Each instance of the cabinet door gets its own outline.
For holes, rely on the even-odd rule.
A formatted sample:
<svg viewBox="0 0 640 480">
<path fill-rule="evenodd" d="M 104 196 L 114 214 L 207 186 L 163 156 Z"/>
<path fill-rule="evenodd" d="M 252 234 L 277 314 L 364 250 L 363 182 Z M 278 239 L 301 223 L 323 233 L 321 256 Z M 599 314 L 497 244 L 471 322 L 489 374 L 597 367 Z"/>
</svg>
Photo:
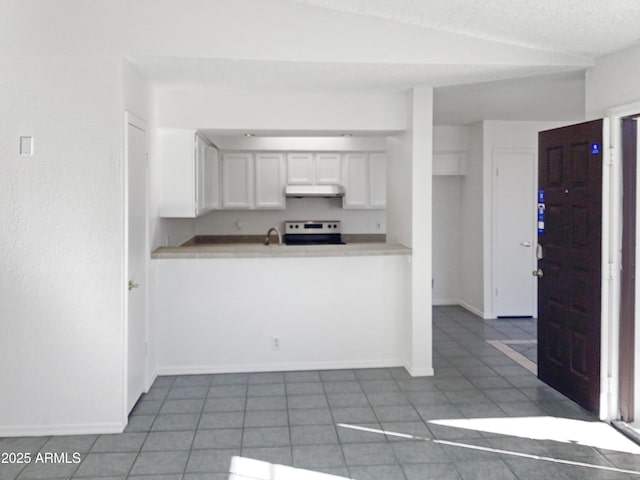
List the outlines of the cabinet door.
<svg viewBox="0 0 640 480">
<path fill-rule="evenodd" d="M 248 153 L 227 153 L 223 154 L 222 169 L 223 209 L 247 209 L 251 208 L 252 202 L 252 194 L 253 176 L 252 171 L 253 161 L 252 154 Z"/>
<path fill-rule="evenodd" d="M 205 209 L 212 210 L 220 208 L 220 173 L 219 175 L 220 168 L 219 155 L 218 150 L 214 147 L 206 144 L 205 153 L 206 160 L 205 165 Z"/>
<path fill-rule="evenodd" d="M 386 208 L 386 156 L 382 153 L 371 153 L 369 159 L 369 169 L 370 189 L 369 206 L 372 208 Z"/>
<path fill-rule="evenodd" d="M 255 156 L 255 207 L 259 209 L 285 209 L 284 185 L 285 181 L 285 176 L 284 172 L 285 168 L 284 154 L 280 153 L 257 153 Z"/>
<path fill-rule="evenodd" d="M 287 184 L 314 184 L 313 159 L 313 153 L 289 153 L 287 156 Z"/>
<path fill-rule="evenodd" d="M 195 135 L 195 146 L 194 150 L 195 164 L 195 207 L 196 205 L 195 214 L 196 216 L 204 214 L 207 210 L 206 205 L 206 200 L 207 183 L 206 174 L 207 168 L 206 143 L 197 135 Z"/>
<path fill-rule="evenodd" d="M 341 165 L 341 157 L 340 153 L 318 153 L 315 157 L 315 184 L 342 184 Z"/>
<path fill-rule="evenodd" d="M 343 173 L 343 177 L 345 192 L 343 203 L 343 208 L 367 208 L 369 201 L 369 184 L 368 161 L 367 155 L 363 153 L 348 153 L 344 155 Z"/>
</svg>

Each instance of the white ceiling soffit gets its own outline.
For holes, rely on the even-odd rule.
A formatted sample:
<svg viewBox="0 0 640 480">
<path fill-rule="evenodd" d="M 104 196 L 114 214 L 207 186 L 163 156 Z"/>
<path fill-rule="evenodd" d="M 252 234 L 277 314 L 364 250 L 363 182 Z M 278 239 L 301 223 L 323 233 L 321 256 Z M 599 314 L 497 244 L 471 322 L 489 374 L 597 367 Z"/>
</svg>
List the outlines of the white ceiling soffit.
<svg viewBox="0 0 640 480">
<path fill-rule="evenodd" d="M 366 16 L 375 17 L 468 36 L 534 48 L 585 56 L 594 58 L 632 45 L 640 41 L 640 1 L 632 0 L 470 0 L 293 0 L 301 3 Z"/>
<path fill-rule="evenodd" d="M 538 120 L 553 121 L 584 120 L 585 102 L 584 92 L 585 84 L 584 72 L 571 72 L 567 73 L 534 77 L 438 88 L 434 90 L 434 123 L 440 125 L 462 125 L 485 120 L 534 121 Z"/>
<path fill-rule="evenodd" d="M 402 91 L 417 85 L 441 86 L 493 81 L 510 78 L 520 78 L 548 73 L 555 73 L 576 70 L 575 66 L 472 65 L 380 64 L 301 62 L 290 62 L 203 58 L 165 57 L 144 57 L 131 57 L 132 62 L 144 76 L 160 86 L 169 87 L 217 86 L 306 91 L 339 89 L 344 90 L 377 90 Z"/>
</svg>

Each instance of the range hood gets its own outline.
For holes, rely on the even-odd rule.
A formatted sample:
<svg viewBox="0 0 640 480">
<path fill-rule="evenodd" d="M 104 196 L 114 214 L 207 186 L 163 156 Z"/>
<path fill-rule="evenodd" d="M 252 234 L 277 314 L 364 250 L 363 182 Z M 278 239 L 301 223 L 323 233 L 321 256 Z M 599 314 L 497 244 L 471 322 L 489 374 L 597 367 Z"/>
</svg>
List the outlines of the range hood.
<svg viewBox="0 0 640 480">
<path fill-rule="evenodd" d="M 287 185 L 285 188 L 285 196 L 290 197 L 328 197 L 326 198 L 335 197 L 343 197 L 345 193 L 343 186 L 336 184 L 330 185 Z"/>
</svg>

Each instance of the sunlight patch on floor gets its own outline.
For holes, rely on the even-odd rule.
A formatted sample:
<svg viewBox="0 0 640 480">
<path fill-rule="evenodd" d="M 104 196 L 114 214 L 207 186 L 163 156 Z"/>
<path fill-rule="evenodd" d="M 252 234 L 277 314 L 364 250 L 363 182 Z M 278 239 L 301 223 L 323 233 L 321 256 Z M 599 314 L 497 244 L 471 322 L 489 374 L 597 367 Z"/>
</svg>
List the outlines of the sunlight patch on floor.
<svg viewBox="0 0 640 480">
<path fill-rule="evenodd" d="M 400 437 L 419 441 L 430 442 L 444 446 L 480 451 L 497 454 L 557 464 L 584 468 L 604 472 L 609 472 L 640 476 L 640 471 L 632 470 L 565 459 L 544 456 L 511 450 L 500 449 L 478 445 L 416 436 L 397 432 L 376 429 L 348 424 L 336 424 L 339 427 L 358 430 L 381 434 L 382 435 Z M 435 421 L 431 423 L 441 422 Z"/>
<path fill-rule="evenodd" d="M 234 456 L 232 459 L 229 480 L 351 480 L 346 477 L 339 476 L 292 467 L 244 457 Z"/>
<path fill-rule="evenodd" d="M 640 454 L 640 447 L 609 425 L 605 423 L 597 421 L 592 422 L 565 418 L 551 417 L 513 417 L 509 418 L 446 419 L 428 421 L 434 424 L 458 428 L 539 440 L 549 440 L 564 443 L 576 444 L 625 453 Z"/>
</svg>

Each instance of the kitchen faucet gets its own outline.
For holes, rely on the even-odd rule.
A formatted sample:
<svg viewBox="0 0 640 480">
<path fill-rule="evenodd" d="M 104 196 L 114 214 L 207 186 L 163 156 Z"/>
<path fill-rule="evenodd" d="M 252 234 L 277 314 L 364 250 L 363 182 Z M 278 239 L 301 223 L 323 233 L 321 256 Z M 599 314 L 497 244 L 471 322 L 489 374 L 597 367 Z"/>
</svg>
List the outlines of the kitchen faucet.
<svg viewBox="0 0 640 480">
<path fill-rule="evenodd" d="M 269 245 L 270 243 L 270 239 L 271 233 L 275 231 L 277 235 L 278 239 L 278 245 L 282 245 L 282 236 L 278 228 L 274 227 L 273 227 L 268 230 L 266 237 L 264 241 L 264 245 Z"/>
</svg>

